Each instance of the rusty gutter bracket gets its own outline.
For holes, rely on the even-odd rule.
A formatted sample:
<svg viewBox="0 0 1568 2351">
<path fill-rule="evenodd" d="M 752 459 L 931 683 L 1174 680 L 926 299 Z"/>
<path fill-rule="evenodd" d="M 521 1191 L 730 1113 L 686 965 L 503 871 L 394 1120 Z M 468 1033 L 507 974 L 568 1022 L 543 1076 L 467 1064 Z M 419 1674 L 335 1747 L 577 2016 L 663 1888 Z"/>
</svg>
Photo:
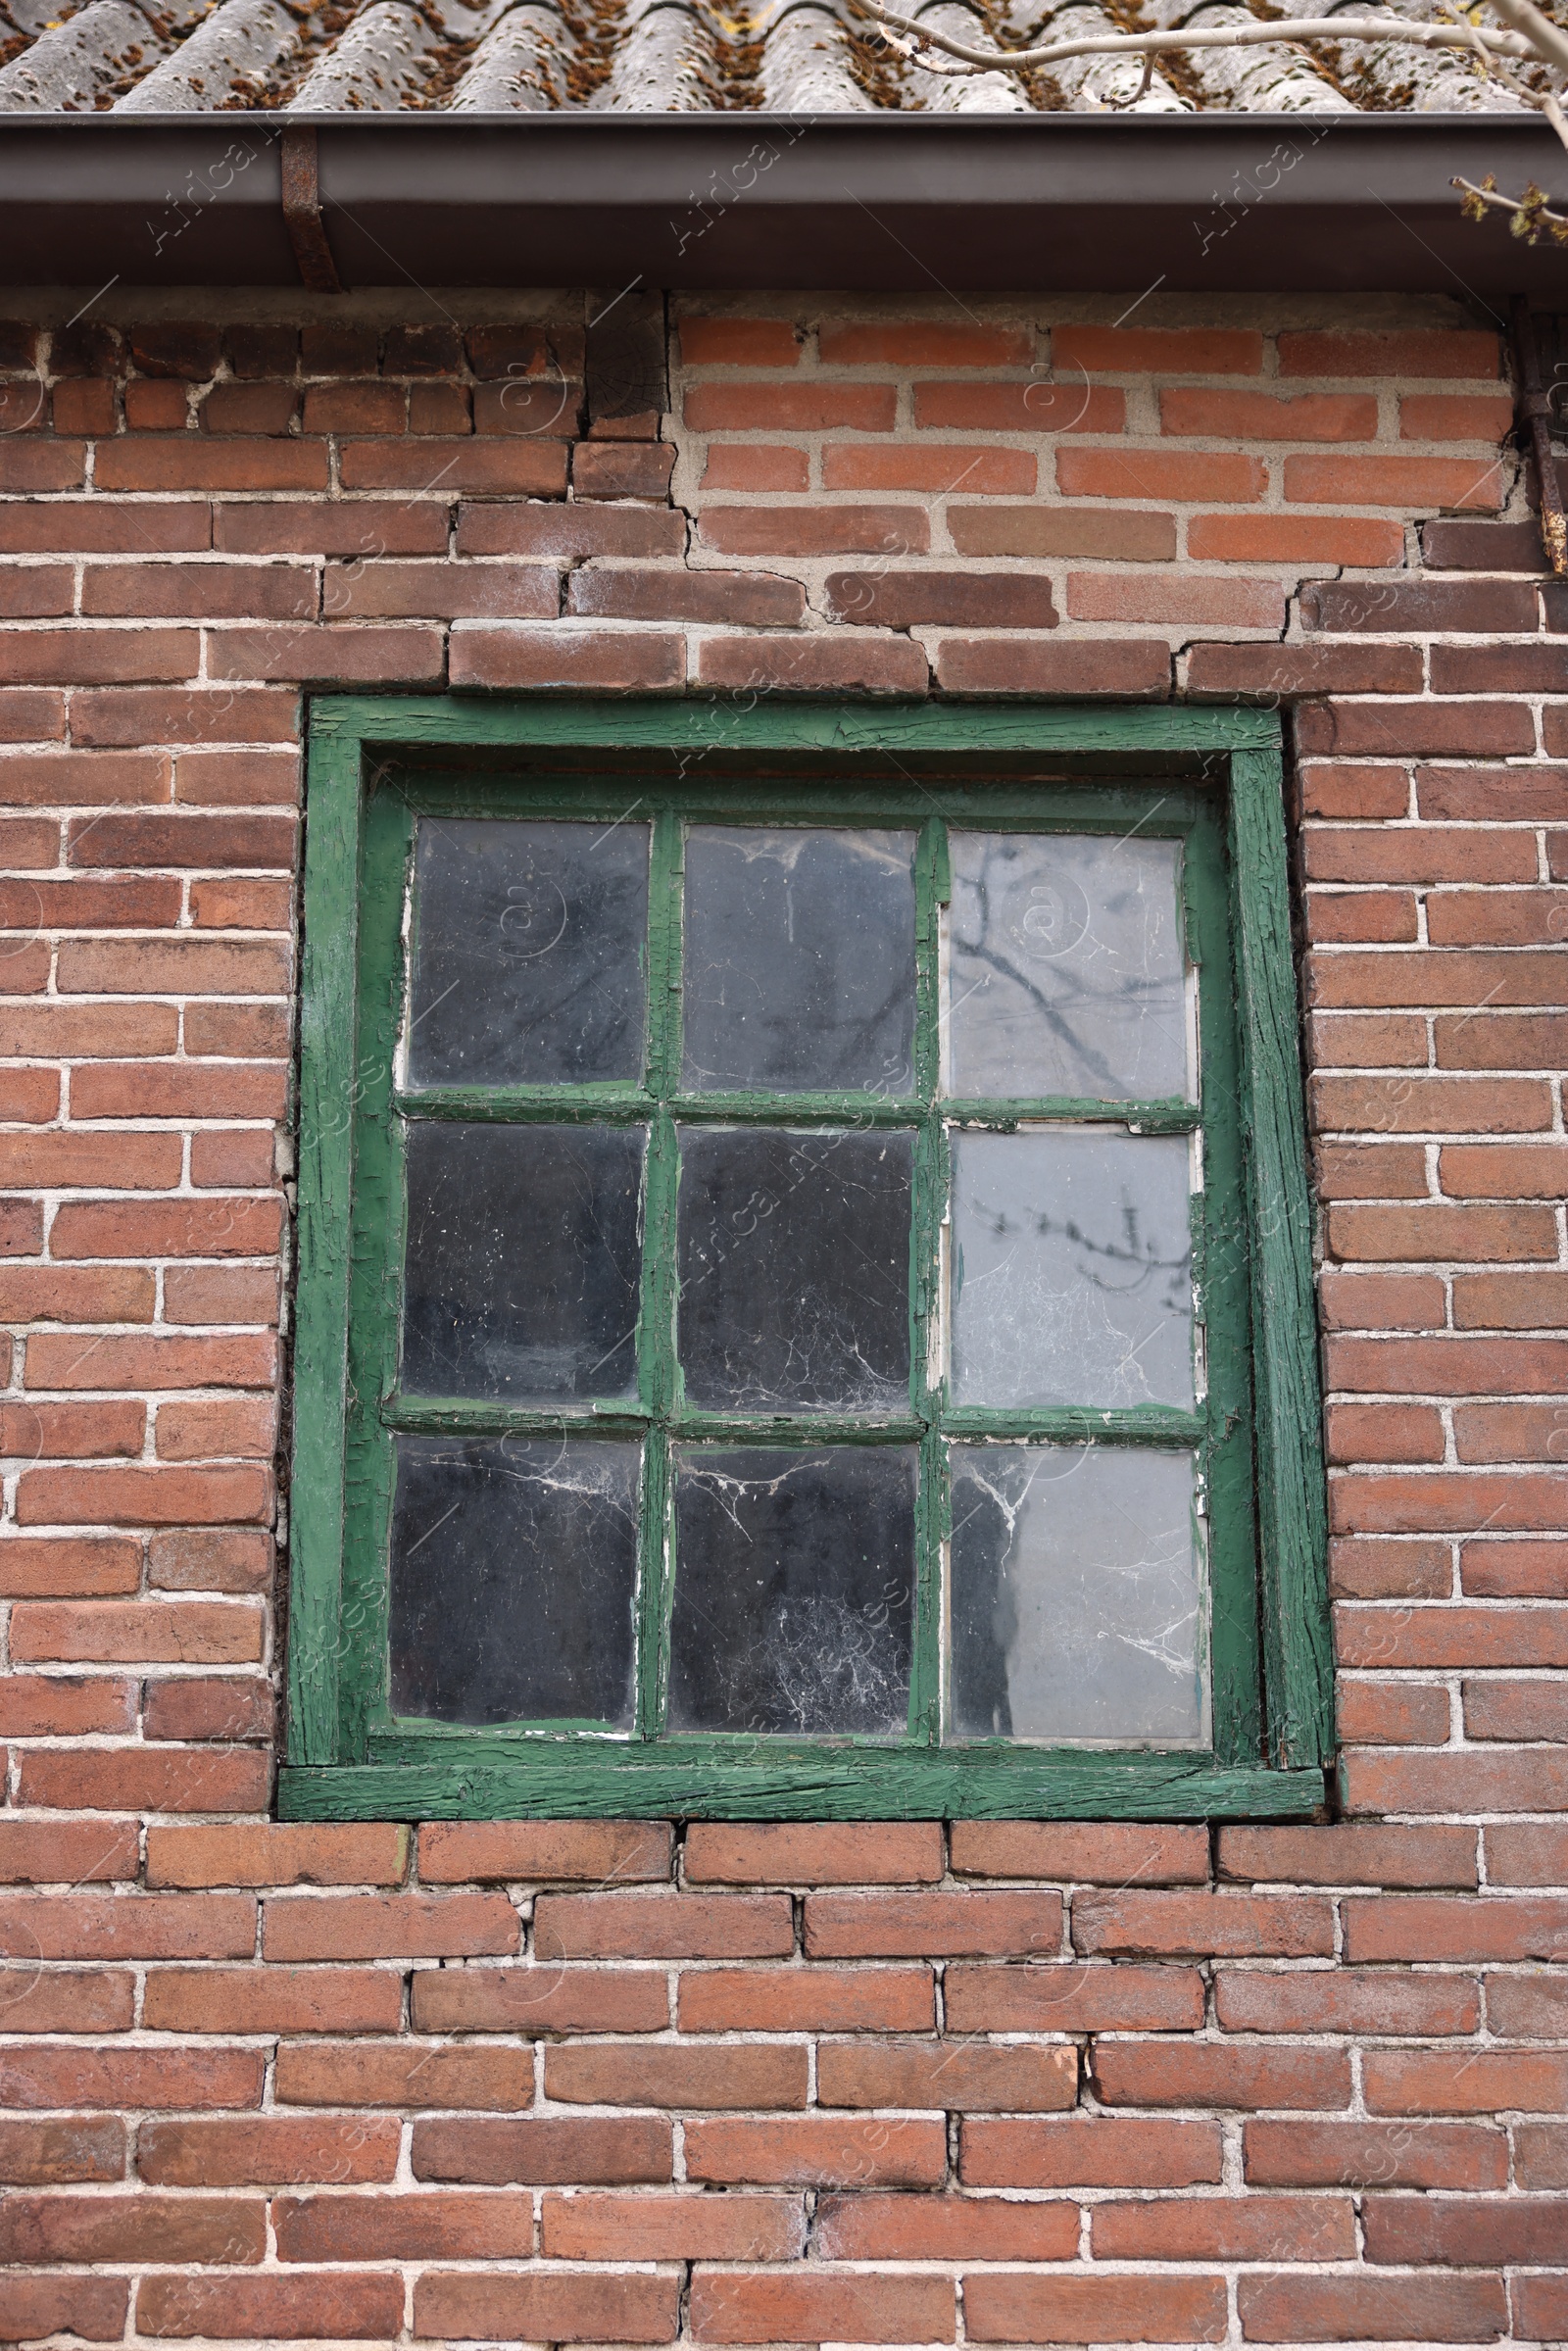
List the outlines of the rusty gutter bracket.
<svg viewBox="0 0 1568 2351">
<path fill-rule="evenodd" d="M 317 126 L 309 122 L 285 125 L 281 138 L 281 196 L 283 217 L 302 282 L 313 293 L 341 293 L 346 290 L 339 275 L 321 216 Z"/>
<path fill-rule="evenodd" d="M 1519 382 L 1518 414 L 1529 434 L 1538 476 L 1542 540 L 1551 570 L 1557 576 L 1568 574 L 1568 522 L 1551 443 L 1551 396 L 1542 389 L 1538 349 L 1529 296 L 1515 293 L 1509 304 Z"/>
</svg>

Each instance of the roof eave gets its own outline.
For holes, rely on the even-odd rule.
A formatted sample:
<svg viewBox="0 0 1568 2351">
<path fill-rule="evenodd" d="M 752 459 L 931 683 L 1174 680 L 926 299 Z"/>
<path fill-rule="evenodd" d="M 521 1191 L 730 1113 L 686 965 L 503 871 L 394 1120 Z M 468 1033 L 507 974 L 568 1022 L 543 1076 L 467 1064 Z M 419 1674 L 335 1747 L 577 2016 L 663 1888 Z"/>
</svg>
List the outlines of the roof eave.
<svg viewBox="0 0 1568 2351">
<path fill-rule="evenodd" d="M 1506 291 L 1561 292 L 1568 261 L 1554 245 L 1525 246 L 1499 221 L 1464 221 L 1450 181 L 1494 173 L 1504 190 L 1562 180 L 1562 151 L 1548 125 L 1535 115 L 840 116 L 551 114 L 490 116 L 413 113 L 317 116 L 320 206 L 337 268 L 348 286 L 623 286 L 973 293 L 1006 291 L 1430 291 L 1493 302 Z M 0 117 L 0 278 L 10 285 L 289 286 L 302 282 L 281 203 L 281 133 L 303 118 L 276 113 L 121 117 Z"/>
</svg>

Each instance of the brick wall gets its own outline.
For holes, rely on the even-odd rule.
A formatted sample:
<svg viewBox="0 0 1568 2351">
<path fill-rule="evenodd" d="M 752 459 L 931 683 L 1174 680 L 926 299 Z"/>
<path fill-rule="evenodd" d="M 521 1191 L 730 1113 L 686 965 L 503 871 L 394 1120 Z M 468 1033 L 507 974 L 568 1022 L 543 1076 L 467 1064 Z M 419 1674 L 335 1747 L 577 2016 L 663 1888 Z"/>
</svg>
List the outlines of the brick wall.
<svg viewBox="0 0 1568 2351">
<path fill-rule="evenodd" d="M 1568 1284 L 1559 1079 L 1568 1052 L 1568 601 L 1539 578 L 1495 335 L 1443 304 L 1121 305 L 694 303 L 665 347 L 659 308 L 628 297 L 613 349 L 592 304 L 429 306 L 213 298 L 0 328 L 0 1319 L 4 1325 L 0 1875 L 0 2336 L 582 2340 L 800 2342 L 1561 2342 L 1568 2328 Z M 291 1828 L 268 1823 L 277 1655 L 269 1606 L 287 1231 L 291 937 L 302 686 L 682 689 L 1277 698 L 1292 709 L 1338 1593 L 1343 1818 L 1301 1830 L 1020 1826 Z"/>
</svg>

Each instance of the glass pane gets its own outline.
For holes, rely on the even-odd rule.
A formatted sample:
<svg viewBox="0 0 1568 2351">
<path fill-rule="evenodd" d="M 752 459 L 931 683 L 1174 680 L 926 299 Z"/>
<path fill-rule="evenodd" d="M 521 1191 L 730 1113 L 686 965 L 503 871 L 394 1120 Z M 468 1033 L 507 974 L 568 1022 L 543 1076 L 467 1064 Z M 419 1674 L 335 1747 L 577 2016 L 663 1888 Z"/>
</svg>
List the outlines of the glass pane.
<svg viewBox="0 0 1568 2351">
<path fill-rule="evenodd" d="M 1152 1743 L 1201 1740 L 1206 1735 L 1201 1555 L 1194 1519 L 1193 1456 L 1123 1447 L 956 1445 L 953 1450 L 951 1571 L 951 1723 L 955 1737 Z"/>
<path fill-rule="evenodd" d="M 407 1130 L 408 1225 L 401 1385 L 409 1393 L 547 1404 L 577 1397 L 624 1398 L 636 1396 L 636 1336 L 640 1273 L 640 1203 L 646 1129 L 445 1122 L 412 1121 Z"/>
<path fill-rule="evenodd" d="M 682 1132 L 678 1225 L 679 1333 L 687 1401 L 700 1408 L 756 1411 L 789 1408 L 907 1409 L 909 1368 L 909 1238 L 913 1141 L 909 1133 L 684 1128 Z"/>
<path fill-rule="evenodd" d="M 644 1059 L 650 828 L 646 825 L 420 817 L 417 824 L 409 1063 L 411 1084 L 435 1085 L 641 1080 Z"/>
<path fill-rule="evenodd" d="M 1065 1127 L 1038 1128 L 1009 1135 L 968 1132 L 953 1136 L 953 1327 L 951 1388 L 955 1403 L 997 1407 L 1194 1405 L 1190 1148 L 1187 1138 Z"/>
<path fill-rule="evenodd" d="M 634 1607 L 640 1447 L 633 1442 L 398 1437 L 390 1592 L 392 1711 L 465 1723 L 565 1719 L 629 1726 L 633 1718 Z"/>
<path fill-rule="evenodd" d="M 668 1714 L 670 1730 L 825 1734 L 899 1734 L 906 1729 L 912 1641 L 916 1455 L 913 1448 L 837 1447 L 802 1452 L 757 1447 L 722 1451 L 691 1448 L 676 1455 L 676 1552 Z"/>
<path fill-rule="evenodd" d="M 899 1096 L 911 1089 L 915 996 L 913 832 L 691 827 L 686 841 L 683 1088 L 691 1092 L 758 1086 L 788 1091 L 864 1090 Z"/>
<path fill-rule="evenodd" d="M 955 832 L 950 839 L 952 897 L 948 924 L 948 1038 L 952 1093 L 966 1098 L 1064 1096 L 1077 1099 L 1147 1100 L 1185 1097 L 1189 1082 L 1183 936 L 1179 906 L 1180 845 L 1174 841 L 1062 836 L 1017 836 Z"/>
</svg>

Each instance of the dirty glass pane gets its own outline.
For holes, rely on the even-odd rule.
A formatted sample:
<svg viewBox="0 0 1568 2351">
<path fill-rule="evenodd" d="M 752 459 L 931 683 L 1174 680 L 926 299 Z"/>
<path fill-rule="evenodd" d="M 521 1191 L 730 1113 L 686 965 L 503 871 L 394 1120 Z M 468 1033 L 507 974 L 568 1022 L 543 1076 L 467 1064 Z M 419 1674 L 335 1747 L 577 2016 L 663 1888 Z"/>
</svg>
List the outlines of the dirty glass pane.
<svg viewBox="0 0 1568 2351">
<path fill-rule="evenodd" d="M 636 1443 L 399 1436 L 391 1560 L 391 1704 L 394 1712 L 466 1723 L 573 1718 L 628 1726 L 633 1717 L 633 1626 L 640 1449 Z"/>
<path fill-rule="evenodd" d="M 951 1388 L 955 1404 L 1004 1407 L 1071 1405 L 1125 1407 L 1153 1403 L 1191 1408 L 1195 1404 L 1188 1139 L 1078 1127 L 1034 1128 L 1009 1135 L 969 1132 L 953 1136 L 953 1293 Z"/>
<path fill-rule="evenodd" d="M 1182 927 L 1179 906 L 1180 846 L 1171 840 L 955 833 L 951 837 L 952 897 L 948 919 L 947 1025 L 951 1090 L 956 1096 L 1145 1100 L 1186 1097 L 1189 1081 Z"/>
<path fill-rule="evenodd" d="M 898 1096 L 911 1089 L 915 994 L 913 832 L 692 827 L 686 844 L 683 1089 L 691 1092 L 755 1087 L 788 1091 L 863 1090 Z"/>
<path fill-rule="evenodd" d="M 813 1734 L 899 1734 L 906 1730 L 913 1622 L 915 1451 L 909 1447 L 836 1446 L 806 1452 L 770 1448 L 682 1449 L 676 1461 L 676 1553 L 668 1712 L 670 1730 Z"/>
<path fill-rule="evenodd" d="M 409 1046 L 410 1082 L 416 1085 L 535 1084 L 641 1079 L 644 1057 L 650 828 L 645 822 L 613 824 L 423 816 L 417 820 Z"/>
<path fill-rule="evenodd" d="M 409 1393 L 548 1404 L 578 1397 L 629 1397 L 637 1393 L 635 1337 L 640 1280 L 640 1201 L 646 1129 L 431 1121 L 411 1122 L 407 1130 L 408 1213 L 401 1385 Z"/>
<path fill-rule="evenodd" d="M 1194 1522 L 1194 1463 L 1191 1454 L 1118 1447 L 955 1445 L 953 1452 L 951 1573 L 951 1726 L 954 1737 L 1143 1743 L 1193 1742 L 1206 1737 L 1204 1607 L 1200 1551 Z"/>
<path fill-rule="evenodd" d="M 679 1346 L 687 1401 L 699 1408 L 755 1411 L 825 1407 L 888 1411 L 907 1408 L 909 1364 L 909 1253 L 912 1137 L 907 1132 L 789 1132 L 770 1128 L 682 1128 L 678 1224 Z"/>
</svg>

